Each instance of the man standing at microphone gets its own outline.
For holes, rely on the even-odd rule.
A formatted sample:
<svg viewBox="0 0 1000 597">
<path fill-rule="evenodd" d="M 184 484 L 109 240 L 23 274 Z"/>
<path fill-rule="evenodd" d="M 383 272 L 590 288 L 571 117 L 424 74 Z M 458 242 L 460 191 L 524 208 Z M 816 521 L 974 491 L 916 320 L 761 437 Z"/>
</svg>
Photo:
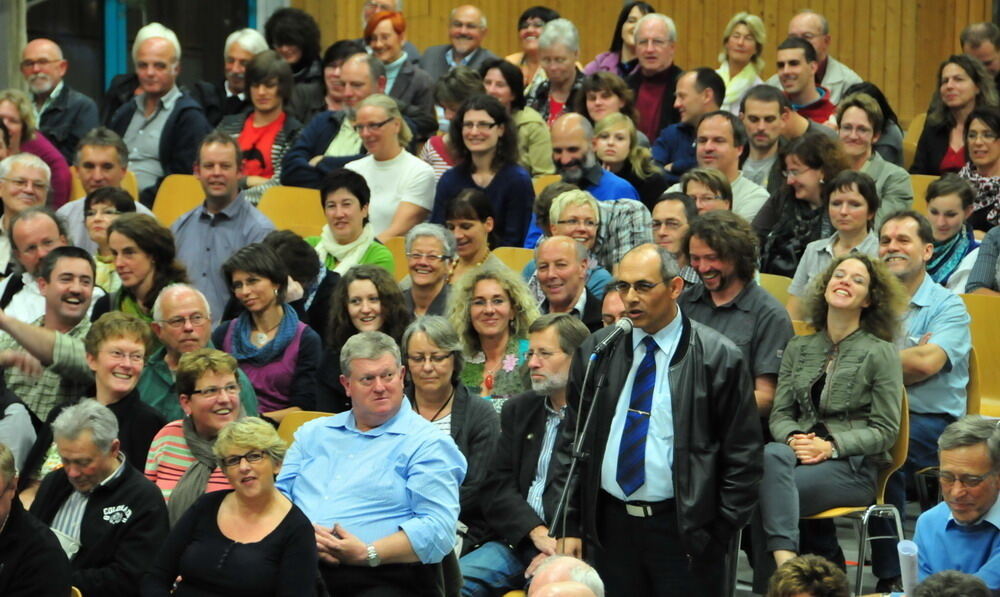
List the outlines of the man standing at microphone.
<svg viewBox="0 0 1000 597">
<path fill-rule="evenodd" d="M 564 550 L 579 557 L 585 543 L 606 586 L 608 595 L 725 595 L 726 561 L 735 533 L 746 524 L 755 505 L 762 466 L 762 440 L 755 407 L 753 381 L 739 349 L 723 335 L 684 316 L 675 303 L 684 285 L 673 256 L 664 248 L 647 243 L 631 250 L 620 262 L 617 289 L 635 329 L 618 340 L 612 357 L 602 356 L 597 361 L 586 388 L 581 387 L 587 363 L 596 345 L 618 327 L 608 327 L 590 336 L 574 354 L 568 387 L 569 415 L 563 427 L 565 439 L 559 455 L 563 470 L 568 469 L 573 436 L 582 428 L 590 408 L 596 409 L 580 450 L 586 455 L 577 463 L 578 483 L 572 484 L 564 520 L 553 524 L 566 537 Z M 602 368 L 607 377 L 595 397 L 593 386 Z"/>
</svg>

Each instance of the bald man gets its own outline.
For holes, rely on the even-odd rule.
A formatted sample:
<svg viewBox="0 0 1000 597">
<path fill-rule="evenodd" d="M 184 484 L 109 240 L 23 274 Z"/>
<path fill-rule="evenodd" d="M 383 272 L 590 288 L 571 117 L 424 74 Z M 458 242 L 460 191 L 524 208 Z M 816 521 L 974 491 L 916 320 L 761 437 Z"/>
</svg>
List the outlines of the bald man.
<svg viewBox="0 0 1000 597">
<path fill-rule="evenodd" d="M 60 47 L 50 39 L 40 38 L 31 41 L 23 48 L 20 65 L 21 71 L 31 91 L 37 126 L 49 141 L 58 148 L 69 163 L 73 163 L 78 142 L 99 123 L 97 106 L 93 99 L 68 86 L 63 80 L 69 67 Z"/>
</svg>

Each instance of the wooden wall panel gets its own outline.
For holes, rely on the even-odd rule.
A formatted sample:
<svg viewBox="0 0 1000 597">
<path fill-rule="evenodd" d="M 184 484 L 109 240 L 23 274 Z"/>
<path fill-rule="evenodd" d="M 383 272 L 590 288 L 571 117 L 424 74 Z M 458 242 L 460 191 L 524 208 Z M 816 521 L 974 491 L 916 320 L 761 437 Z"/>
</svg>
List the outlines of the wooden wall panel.
<svg viewBox="0 0 1000 597">
<path fill-rule="evenodd" d="M 828 17 L 833 37 L 831 53 L 882 88 L 903 122 L 925 109 L 934 89 L 937 66 L 947 55 L 959 51 L 959 33 L 967 23 L 988 20 L 992 12 L 992 0 L 815 0 L 808 4 Z M 680 33 L 675 62 L 684 67 L 717 66 L 721 32 L 731 16 L 744 9 L 762 17 L 767 28 L 766 73 L 773 73 L 776 45 L 784 38 L 789 18 L 806 3 L 798 0 L 652 0 L 655 7 L 675 19 Z M 615 0 L 480 0 L 479 4 L 490 21 L 485 45 L 500 56 L 519 51 L 516 24 L 520 12 L 540 2 L 557 10 L 580 28 L 583 64 L 608 46 L 621 3 Z M 312 13 L 320 23 L 325 46 L 338 39 L 359 37 L 363 0 L 292 0 L 292 5 Z M 409 39 L 420 48 L 446 42 L 447 21 L 455 0 L 404 0 Z"/>
</svg>

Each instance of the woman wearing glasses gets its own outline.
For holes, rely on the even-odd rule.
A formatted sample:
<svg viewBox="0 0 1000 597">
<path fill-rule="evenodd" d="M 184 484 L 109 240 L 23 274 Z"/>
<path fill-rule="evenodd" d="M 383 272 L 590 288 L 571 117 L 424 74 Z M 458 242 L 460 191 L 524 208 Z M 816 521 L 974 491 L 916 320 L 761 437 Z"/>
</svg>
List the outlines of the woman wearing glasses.
<svg viewBox="0 0 1000 597">
<path fill-rule="evenodd" d="M 237 378 L 237 362 L 232 356 L 216 349 L 204 348 L 181 355 L 176 372 L 176 386 L 180 404 L 185 416 L 166 425 L 155 435 L 145 463 L 145 475 L 160 488 L 166 501 L 172 527 L 201 494 L 232 488 L 218 465 L 212 451 L 220 430 L 228 423 L 241 418 L 240 388 Z"/>
<path fill-rule="evenodd" d="M 322 343 L 316 332 L 300 321 L 295 309 L 285 304 L 289 277 L 285 266 L 272 249 L 261 243 L 254 243 L 239 250 L 224 262 L 222 269 L 233 296 L 245 309 L 237 318 L 223 322 L 212 332 L 213 343 L 235 357 L 257 392 L 260 415 L 278 423 L 291 410 L 314 410 L 316 397 L 315 374 Z"/>
<path fill-rule="evenodd" d="M 572 238 L 585 246 L 589 255 L 586 285 L 588 292 L 603 300 L 607 285 L 612 279 L 612 275 L 597 262 L 591 255 L 596 244 L 601 212 L 595 198 L 585 191 L 576 189 L 559 194 L 552 200 L 549 217 L 550 236 L 562 235 Z M 535 260 L 531 260 L 521 273 L 539 304 L 545 299 L 537 276 Z"/>
<path fill-rule="evenodd" d="M 436 224 L 422 223 L 414 227 L 406 236 L 405 245 L 409 274 L 399 283 L 406 306 L 417 317 L 425 315 L 444 315 L 450 290 L 449 280 L 456 255 L 456 241 L 454 235 L 442 226 Z"/>
<path fill-rule="evenodd" d="M 256 55 L 246 67 L 246 86 L 252 105 L 241 112 L 224 117 L 217 128 L 236 139 L 243 154 L 243 177 L 240 182 L 244 198 L 256 206 L 268 188 L 279 185 L 283 156 L 302 128 L 302 123 L 285 111 L 291 99 L 293 84 L 292 68 L 274 50 L 267 50 Z"/>
<path fill-rule="evenodd" d="M 549 126 L 562 114 L 572 111 L 581 88 L 584 75 L 577 67 L 579 55 L 579 34 L 573 23 L 564 18 L 559 18 L 546 23 L 538 40 L 539 59 L 548 79 L 530 91 L 527 99 L 528 105 L 537 111 Z"/>
<path fill-rule="evenodd" d="M 84 198 L 84 221 L 89 237 L 97 246 L 95 256 L 95 284 L 109 293 L 117 291 L 121 286 L 121 281 L 117 274 L 112 253 L 109 245 L 108 232 L 110 224 L 122 214 L 136 211 L 136 204 L 129 193 L 119 188 L 105 187 L 95 190 Z"/>
<path fill-rule="evenodd" d="M 302 511 L 275 488 L 274 480 L 281 466 L 287 447 L 270 425 L 256 418 L 244 418 L 222 427 L 211 451 L 231 489 L 209 493 L 199 498 L 174 527 L 140 586 L 143 597 L 178 595 L 302 596 L 316 594 L 317 556 L 313 526 Z"/>
<path fill-rule="evenodd" d="M 898 351 L 893 343 L 900 315 L 905 311 L 908 295 L 894 275 L 878 260 L 863 254 L 853 253 L 837 257 L 813 285 L 805 302 L 806 320 L 818 331 L 808 336 L 795 336 L 784 351 L 769 423 L 774 442 L 765 445 L 760 510 L 767 550 L 778 566 L 798 553 L 798 519 L 837 506 L 865 506 L 873 502 L 878 471 L 891 461 L 889 452 L 896 440 L 900 423 L 903 383 Z"/>
<path fill-rule="evenodd" d="M 482 486 L 485 481 L 496 441 L 499 436 L 499 418 L 492 406 L 461 383 L 460 376 L 464 362 L 459 337 L 446 318 L 432 315 L 419 318 L 407 327 L 402 339 L 403 352 L 406 360 L 408 382 L 403 394 L 409 397 L 414 410 L 445 433 L 450 435 L 468 462 L 468 469 L 460 490 L 460 519 L 468 528 L 463 537 L 463 552 L 481 543 L 490 533 L 482 512 L 480 503 Z"/>
<path fill-rule="evenodd" d="M 968 156 L 968 162 L 958 174 L 969 181 L 977 192 L 969 220 L 974 229 L 987 232 L 1000 222 L 1000 108 L 983 106 L 975 109 L 969 116 L 966 122 L 966 152 Z"/>
<path fill-rule="evenodd" d="M 316 375 L 317 391 L 316 409 L 324 412 L 339 413 L 351 408 L 351 402 L 340 381 L 340 350 L 349 338 L 359 332 L 370 331 L 381 331 L 399 342 L 406 327 L 412 320 L 412 314 L 407 308 L 398 285 L 392 276 L 383 268 L 370 265 L 359 265 L 348 269 L 333 291 L 329 319 L 329 328 L 326 334 L 326 343 Z"/>
<path fill-rule="evenodd" d="M 396 100 L 384 94 L 379 93 L 368 96 L 357 105 L 354 128 L 369 155 L 349 163 L 345 167 L 363 175 L 371 192 L 369 216 L 375 236 L 382 242 L 396 236 L 404 236 L 411 227 L 425 220 L 433 205 L 435 179 L 432 166 L 405 150 L 413 135 L 403 118 Z"/>
<path fill-rule="evenodd" d="M 487 265 L 475 269 L 461 277 L 454 285 L 448 308 L 448 320 L 460 336 L 465 362 L 461 372 L 461 383 L 478 390 L 480 396 L 491 399 L 498 413 L 506 399 L 531 389 L 524 370 L 525 355 L 528 347 L 527 335 L 529 326 L 539 315 L 537 302 L 524 282 L 506 267 L 492 267 Z"/>
<path fill-rule="evenodd" d="M 448 204 L 463 190 L 474 189 L 485 194 L 489 201 L 493 217 L 493 231 L 497 238 L 498 246 L 522 246 L 529 224 L 534 194 L 531 178 L 527 170 L 518 163 L 516 128 L 508 111 L 495 97 L 480 94 L 465 101 L 452 119 L 450 140 L 457 165 L 446 172 L 437 183 L 431 222 L 445 224 Z"/>
</svg>

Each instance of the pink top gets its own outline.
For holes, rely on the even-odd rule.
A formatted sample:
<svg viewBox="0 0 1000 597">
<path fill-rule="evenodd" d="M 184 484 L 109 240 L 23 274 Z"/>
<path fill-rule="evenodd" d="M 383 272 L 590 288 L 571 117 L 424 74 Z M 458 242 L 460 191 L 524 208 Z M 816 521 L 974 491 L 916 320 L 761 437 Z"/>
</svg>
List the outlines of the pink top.
<svg viewBox="0 0 1000 597">
<path fill-rule="evenodd" d="M 71 172 L 65 159 L 58 149 L 48 141 L 40 131 L 36 131 L 34 139 L 20 144 L 20 151 L 36 155 L 48 165 L 51 171 L 51 193 L 49 199 L 49 206 L 54 210 L 60 207 L 68 201 L 71 190 Z"/>
</svg>

